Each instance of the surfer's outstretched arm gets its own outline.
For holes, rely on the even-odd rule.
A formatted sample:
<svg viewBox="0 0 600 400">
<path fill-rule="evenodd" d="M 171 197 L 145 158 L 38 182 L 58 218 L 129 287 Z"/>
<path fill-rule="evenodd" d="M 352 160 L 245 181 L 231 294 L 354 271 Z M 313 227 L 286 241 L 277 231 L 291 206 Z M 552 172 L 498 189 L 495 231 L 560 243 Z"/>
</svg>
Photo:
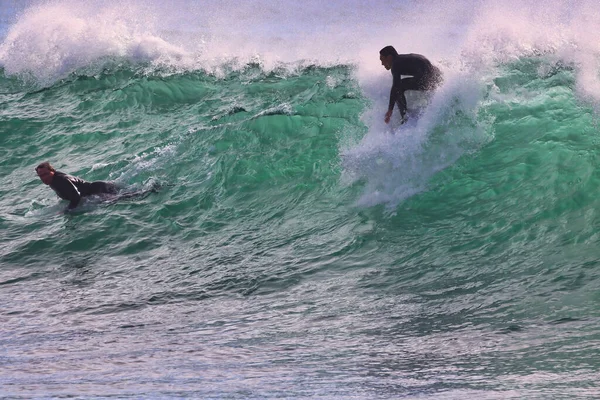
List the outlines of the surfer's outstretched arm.
<svg viewBox="0 0 600 400">
<path fill-rule="evenodd" d="M 385 123 L 389 123 L 391 117 L 393 113 L 393 108 L 397 103 L 401 116 L 402 123 L 404 122 L 407 109 L 407 101 L 404 93 L 406 89 L 402 77 L 402 72 L 400 69 L 398 63 L 394 64 L 396 54 L 389 57 L 380 57 L 383 65 L 387 69 L 391 69 L 393 80 L 392 86 L 390 90 L 390 94 L 388 106 L 388 109 L 385 116 Z"/>
<path fill-rule="evenodd" d="M 390 91 L 390 97 L 389 101 L 388 110 L 385 117 L 385 122 L 388 123 L 393 113 L 393 108 L 397 103 L 401 116 L 402 124 L 405 120 L 407 108 L 407 103 L 406 99 L 402 85 L 401 79 L 398 79 L 399 82 L 396 82 L 396 78 L 394 76 L 394 83 Z"/>
<path fill-rule="evenodd" d="M 385 115 L 385 120 L 384 118 L 385 123 L 389 123 L 390 120 L 393 113 L 393 109 L 396 101 L 395 98 L 395 93 L 393 85 L 390 91 L 390 93 L 389 104 L 388 109 Z"/>
</svg>

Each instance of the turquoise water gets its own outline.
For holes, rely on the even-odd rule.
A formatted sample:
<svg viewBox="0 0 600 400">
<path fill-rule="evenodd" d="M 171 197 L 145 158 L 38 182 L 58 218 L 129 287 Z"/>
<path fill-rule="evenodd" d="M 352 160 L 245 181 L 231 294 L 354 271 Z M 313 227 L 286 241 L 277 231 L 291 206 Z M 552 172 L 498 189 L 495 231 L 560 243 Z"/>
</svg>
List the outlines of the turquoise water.
<svg viewBox="0 0 600 400">
<path fill-rule="evenodd" d="M 444 69 L 445 83 L 435 94 L 409 96 L 411 120 L 405 125 L 382 123 L 391 78 L 376 58 L 380 41 L 370 38 L 348 58 L 304 34 L 313 19 L 350 30 L 379 32 L 376 24 L 350 13 L 332 19 L 317 3 L 286 12 L 278 2 L 258 2 L 237 12 L 254 16 L 227 26 L 228 2 L 201 9 L 182 1 L 177 12 L 107 2 L 85 3 L 83 10 L 67 2 L 44 3 L 19 15 L 0 45 L 0 224 L 0 368 L 0 398 L 190 398 L 523 399 L 598 398 L 599 284 L 600 132 L 597 115 L 598 48 L 577 33 L 593 20 L 581 17 L 595 5 L 582 2 L 565 17 L 561 3 L 554 4 L 561 26 L 558 38 L 543 30 L 546 20 L 532 20 L 530 31 L 507 30 L 520 25 L 517 16 L 500 18 L 494 7 L 474 2 L 454 4 L 481 7 L 474 21 L 454 20 L 445 27 L 434 17 L 418 45 Z M 139 197 L 114 202 L 90 197 L 72 213 L 62 213 L 67 205 L 37 179 L 33 167 L 46 159 L 62 171 L 90 180 L 114 180 L 126 190 L 160 189 Z M 260 39 L 224 44 L 222 27 L 238 32 L 253 28 Z M 389 15 L 412 23 L 424 15 L 418 7 L 409 16 L 401 6 Z M 361 11 L 376 14 L 392 6 L 382 0 Z M 443 37 L 456 44 L 456 52 L 430 38 Z M 139 20 L 157 23 L 144 31 Z M 333 45 L 349 37 L 331 35 Z M 280 16 L 282 32 L 271 16 Z M 301 57 L 310 48 L 314 58 Z"/>
</svg>

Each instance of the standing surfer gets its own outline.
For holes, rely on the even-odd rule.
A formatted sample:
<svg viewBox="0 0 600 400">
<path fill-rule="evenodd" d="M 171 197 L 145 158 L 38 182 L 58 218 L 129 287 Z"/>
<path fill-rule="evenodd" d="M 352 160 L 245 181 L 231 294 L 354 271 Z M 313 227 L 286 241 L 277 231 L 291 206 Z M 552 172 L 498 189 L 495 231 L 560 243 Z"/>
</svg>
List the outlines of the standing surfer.
<svg viewBox="0 0 600 400">
<path fill-rule="evenodd" d="M 387 46 L 380 50 L 380 61 L 387 71 L 391 69 L 393 80 L 393 84 L 390 93 L 389 105 L 388 110 L 385 115 L 385 123 L 389 123 L 391 117 L 393 112 L 394 105 L 397 104 L 401 114 L 401 123 L 406 122 L 407 100 L 406 102 L 405 91 L 410 90 L 423 91 L 432 90 L 439 86 L 443 80 L 441 71 L 422 55 L 416 54 L 398 54 L 393 46 Z M 401 75 L 410 76 L 403 79 Z"/>
</svg>

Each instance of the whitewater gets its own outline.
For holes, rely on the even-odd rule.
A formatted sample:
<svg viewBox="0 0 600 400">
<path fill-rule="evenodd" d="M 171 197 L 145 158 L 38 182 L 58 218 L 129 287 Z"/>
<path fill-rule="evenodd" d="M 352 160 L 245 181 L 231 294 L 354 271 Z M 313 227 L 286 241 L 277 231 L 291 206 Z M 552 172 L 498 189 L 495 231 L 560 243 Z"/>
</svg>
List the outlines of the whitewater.
<svg viewBox="0 0 600 400">
<path fill-rule="evenodd" d="M 600 6 L 594 1 L 411 1 L 169 1 L 0 1 L 0 305 L 0 398 L 405 399 L 554 399 L 599 397 L 600 215 L 600 127 L 600 43 L 595 32 L 600 23 Z M 384 123 L 392 77 L 381 65 L 378 51 L 389 44 L 402 53 L 422 53 L 443 71 L 444 82 L 434 93 L 408 93 L 410 121 L 402 126 L 396 109 L 389 125 Z M 35 165 L 48 160 L 59 170 L 89 180 L 111 180 L 127 191 L 146 194 L 114 201 L 89 196 L 73 213 L 35 174 Z"/>
</svg>

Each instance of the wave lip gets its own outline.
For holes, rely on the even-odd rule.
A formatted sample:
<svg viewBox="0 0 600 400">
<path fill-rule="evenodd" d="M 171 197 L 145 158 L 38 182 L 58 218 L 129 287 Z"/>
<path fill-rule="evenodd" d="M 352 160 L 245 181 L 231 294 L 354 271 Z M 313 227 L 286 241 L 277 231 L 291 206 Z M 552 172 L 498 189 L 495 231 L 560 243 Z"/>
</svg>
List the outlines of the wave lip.
<svg viewBox="0 0 600 400">
<path fill-rule="evenodd" d="M 65 2 L 28 8 L 11 28 L 0 47 L 0 64 L 4 69 L 6 75 L 19 75 L 29 77 L 47 83 L 51 83 L 80 69 L 95 66 L 101 69 L 106 63 L 121 58 L 137 62 L 168 63 L 182 60 L 188 54 L 182 48 L 163 39 L 155 32 L 151 18 L 138 14 L 133 7 L 115 7 L 98 10 L 84 7 L 74 7 Z"/>
</svg>

